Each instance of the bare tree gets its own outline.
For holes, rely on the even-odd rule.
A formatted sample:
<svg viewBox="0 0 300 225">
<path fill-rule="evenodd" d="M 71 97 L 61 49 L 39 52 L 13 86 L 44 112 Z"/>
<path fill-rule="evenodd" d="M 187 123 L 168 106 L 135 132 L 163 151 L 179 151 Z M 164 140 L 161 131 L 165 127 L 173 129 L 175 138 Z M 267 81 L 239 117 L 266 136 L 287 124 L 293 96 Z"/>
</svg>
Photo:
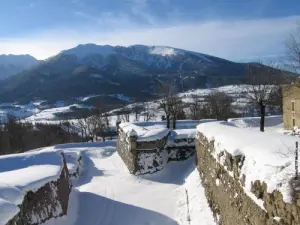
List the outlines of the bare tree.
<svg viewBox="0 0 300 225">
<path fill-rule="evenodd" d="M 233 101 L 232 97 L 223 92 L 215 91 L 206 96 L 204 100 L 207 103 L 203 106 L 206 110 L 206 112 L 209 116 L 210 117 L 216 118 L 218 120 L 224 120 L 228 119 L 229 116 L 232 111 L 232 105 Z"/>
<path fill-rule="evenodd" d="M 120 117 L 123 122 L 130 122 L 130 113 L 132 112 L 132 108 L 131 110 L 128 106 L 124 106 L 124 107 L 117 112 L 117 113 Z"/>
<path fill-rule="evenodd" d="M 173 129 L 176 129 L 176 121 L 178 118 L 179 114 L 183 112 L 182 107 L 182 101 L 179 97 L 174 95 L 175 96 L 170 96 L 169 99 L 170 109 L 172 120 L 172 125 Z"/>
<path fill-rule="evenodd" d="M 81 133 L 82 138 L 86 140 L 87 142 L 88 140 L 88 115 L 86 114 L 82 114 L 80 119 L 79 117 L 77 120 L 79 127 L 81 131 L 80 133 Z"/>
<path fill-rule="evenodd" d="M 282 82 L 280 80 L 282 77 L 282 71 L 281 71 L 271 66 L 275 65 L 271 63 L 269 67 L 259 63 L 249 64 L 246 71 L 246 83 L 245 87 L 246 95 L 248 99 L 250 104 L 257 108 L 260 114 L 260 132 L 264 132 L 265 117 L 266 111 L 266 107 L 272 103 L 272 98 L 270 97 L 270 93 L 274 93 L 278 87 L 277 85 Z"/>
<path fill-rule="evenodd" d="M 153 110 L 150 103 L 146 102 L 144 102 L 142 106 L 142 111 L 143 109 L 142 113 L 144 117 L 144 121 L 148 121 L 154 118 L 155 116 L 155 115 L 152 110 Z"/>
<path fill-rule="evenodd" d="M 144 109 L 144 105 L 140 103 L 137 103 L 133 105 L 132 110 L 134 112 L 135 116 L 135 121 L 139 121 L 140 116 L 142 112 Z"/>
<path fill-rule="evenodd" d="M 161 84 L 158 88 L 159 93 L 162 95 L 162 99 L 160 101 L 160 106 L 163 110 L 164 111 L 167 124 L 167 128 L 170 128 L 170 122 L 172 111 L 173 98 L 175 95 L 175 86 L 169 83 L 163 83 L 165 84 Z"/>
<path fill-rule="evenodd" d="M 287 40 L 286 43 L 286 54 L 288 62 L 288 67 L 297 72 L 300 70 L 300 23 L 297 30 L 297 31 L 291 34 Z"/>
<path fill-rule="evenodd" d="M 201 112 L 203 104 L 202 103 L 199 96 L 195 95 L 193 96 L 192 97 L 192 101 L 189 107 L 190 115 L 191 119 L 196 120 L 202 119 L 201 118 Z"/>
</svg>

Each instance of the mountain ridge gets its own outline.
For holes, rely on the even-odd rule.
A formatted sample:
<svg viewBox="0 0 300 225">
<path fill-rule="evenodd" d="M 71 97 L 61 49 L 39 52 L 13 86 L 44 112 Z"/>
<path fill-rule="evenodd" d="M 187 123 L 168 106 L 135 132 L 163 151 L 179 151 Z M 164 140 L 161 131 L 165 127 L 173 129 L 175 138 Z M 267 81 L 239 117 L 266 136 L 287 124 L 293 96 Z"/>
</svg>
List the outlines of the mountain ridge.
<svg viewBox="0 0 300 225">
<path fill-rule="evenodd" d="M 122 46 L 117 46 L 89 44 L 84 44 L 62 51 L 58 54 L 0 83 L 2 87 L 0 91 L 0 101 L 27 101 L 38 98 L 44 100 L 61 100 L 74 98 L 82 96 L 97 95 L 107 96 L 117 94 L 124 94 L 136 101 L 142 101 L 146 99 L 154 99 L 157 95 L 157 86 L 163 83 L 172 83 L 177 87 L 178 91 L 224 85 L 242 83 L 244 78 L 245 70 L 247 63 L 237 63 L 224 59 L 200 53 L 164 46 L 156 46 L 134 45 L 126 47 Z"/>
<path fill-rule="evenodd" d="M 38 64 L 39 60 L 28 54 L 15 55 L 13 54 L 1 54 L 0 57 L 0 80 L 6 79 L 7 78 L 24 70 L 28 69 L 33 66 Z"/>
</svg>

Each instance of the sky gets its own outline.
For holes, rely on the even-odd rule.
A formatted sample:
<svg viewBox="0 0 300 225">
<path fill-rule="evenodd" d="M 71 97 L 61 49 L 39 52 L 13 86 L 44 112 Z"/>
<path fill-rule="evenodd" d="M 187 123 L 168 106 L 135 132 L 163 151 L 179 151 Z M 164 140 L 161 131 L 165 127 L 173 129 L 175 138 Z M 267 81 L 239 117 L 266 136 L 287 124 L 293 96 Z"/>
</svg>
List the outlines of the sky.
<svg viewBox="0 0 300 225">
<path fill-rule="evenodd" d="M 251 61 L 255 59 L 283 57 L 285 53 L 285 42 L 289 35 L 295 31 L 300 22 L 300 0 L 295 0 L 0 0 L 0 54 L 29 54 L 39 59 L 44 59 L 57 54 L 63 50 L 74 47 L 79 44 L 92 43 L 103 45 L 131 45 L 135 44 L 156 45 L 164 45 L 203 53 L 235 61 Z"/>
</svg>

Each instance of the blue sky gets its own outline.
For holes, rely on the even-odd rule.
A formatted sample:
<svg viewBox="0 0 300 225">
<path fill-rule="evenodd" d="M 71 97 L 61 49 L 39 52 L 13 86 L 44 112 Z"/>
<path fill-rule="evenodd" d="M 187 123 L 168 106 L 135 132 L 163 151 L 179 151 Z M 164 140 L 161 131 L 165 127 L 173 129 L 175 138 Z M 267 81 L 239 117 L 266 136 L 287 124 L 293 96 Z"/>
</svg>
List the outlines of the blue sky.
<svg viewBox="0 0 300 225">
<path fill-rule="evenodd" d="M 90 43 L 120 45 L 144 44 L 151 45 L 166 45 L 201 52 L 236 61 L 243 60 L 280 56 L 284 54 L 284 42 L 287 37 L 297 26 L 296 22 L 300 20 L 300 0 L 295 0 L 0 0 L 0 54 L 30 54 L 40 59 L 46 58 L 55 54 L 64 49 L 70 48 L 83 43 Z"/>
</svg>

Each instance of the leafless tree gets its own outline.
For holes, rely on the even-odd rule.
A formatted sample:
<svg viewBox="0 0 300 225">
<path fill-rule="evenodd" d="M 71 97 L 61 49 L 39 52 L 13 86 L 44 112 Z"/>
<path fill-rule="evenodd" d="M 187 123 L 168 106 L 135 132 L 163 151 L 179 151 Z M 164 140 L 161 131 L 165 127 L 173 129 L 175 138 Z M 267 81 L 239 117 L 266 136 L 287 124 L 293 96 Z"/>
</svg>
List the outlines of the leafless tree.
<svg viewBox="0 0 300 225">
<path fill-rule="evenodd" d="M 194 120 L 198 120 L 201 119 L 201 112 L 203 105 L 203 103 L 201 101 L 199 96 L 195 95 L 193 96 L 192 97 L 192 101 L 189 107 L 190 114 L 190 118 Z"/>
<path fill-rule="evenodd" d="M 178 96 L 174 95 L 172 97 L 171 95 L 169 101 L 171 114 L 172 120 L 172 125 L 173 129 L 176 129 L 176 122 L 180 114 L 181 113 L 183 112 L 182 105 L 182 101 Z"/>
<path fill-rule="evenodd" d="M 206 112 L 209 116 L 210 117 L 215 118 L 218 120 L 224 120 L 228 119 L 229 116 L 232 111 L 232 105 L 233 101 L 232 97 L 223 92 L 215 91 L 206 96 L 204 100 L 207 103 L 203 106 L 206 110 Z"/>
<path fill-rule="evenodd" d="M 283 75 L 282 71 L 277 69 L 273 67 L 275 65 L 270 63 L 268 67 L 260 63 L 256 63 L 254 64 L 248 64 L 246 71 L 246 83 L 245 87 L 246 95 L 248 99 L 250 104 L 257 108 L 260 114 L 260 131 L 264 133 L 264 124 L 265 120 L 266 108 L 268 106 L 272 103 L 272 99 L 270 94 L 276 92 L 278 88 L 278 84 L 282 83 L 282 79 Z"/>
<path fill-rule="evenodd" d="M 144 109 L 144 108 L 143 104 L 139 103 L 137 103 L 132 106 L 132 110 L 135 115 L 135 121 L 139 121 L 140 116 L 142 112 Z"/>
<path fill-rule="evenodd" d="M 150 103 L 146 102 L 144 102 L 142 106 L 142 113 L 144 117 L 144 121 L 148 121 L 154 118 L 155 117 L 155 113 L 154 115 L 153 110 Z"/>
<path fill-rule="evenodd" d="M 123 122 L 130 122 L 130 113 L 132 112 L 132 108 L 131 110 L 128 106 L 124 106 L 124 107 L 117 112 L 117 113 L 120 117 Z"/>
<path fill-rule="evenodd" d="M 286 54 L 288 62 L 287 61 L 288 67 L 289 67 L 296 72 L 299 72 L 300 70 L 300 23 L 297 30 L 297 31 L 291 34 L 287 40 L 286 43 Z"/>
<path fill-rule="evenodd" d="M 77 119 L 78 124 L 81 131 L 80 133 L 81 133 L 82 138 L 86 140 L 87 142 L 88 140 L 88 116 L 87 114 L 83 114 L 80 116 L 81 117 Z"/>
<path fill-rule="evenodd" d="M 159 93 L 163 96 L 162 97 L 160 101 L 160 106 L 163 110 L 164 111 L 167 124 L 167 128 L 170 128 L 170 122 L 172 114 L 172 105 L 174 101 L 175 91 L 175 86 L 169 83 L 163 83 L 165 84 L 161 84 L 158 88 Z"/>
</svg>

